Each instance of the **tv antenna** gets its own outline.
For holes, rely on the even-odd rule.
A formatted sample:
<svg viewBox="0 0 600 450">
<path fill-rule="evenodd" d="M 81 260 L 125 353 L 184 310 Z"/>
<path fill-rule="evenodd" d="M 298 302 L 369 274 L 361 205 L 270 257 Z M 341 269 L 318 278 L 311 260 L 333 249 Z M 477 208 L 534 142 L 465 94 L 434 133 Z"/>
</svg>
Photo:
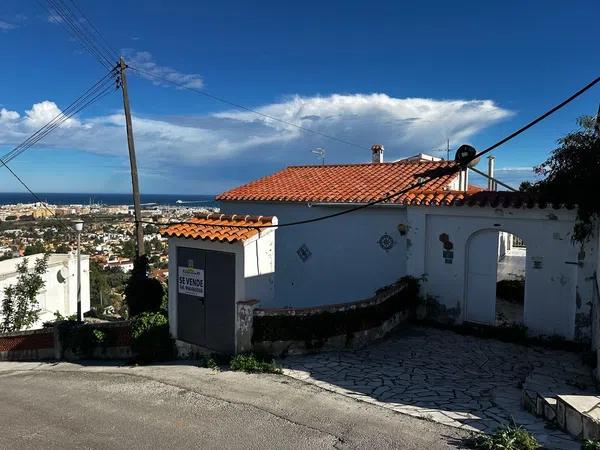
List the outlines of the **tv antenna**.
<svg viewBox="0 0 600 450">
<path fill-rule="evenodd" d="M 312 151 L 313 154 L 318 155 L 321 159 L 321 165 L 325 165 L 325 160 L 326 150 L 320 147 L 313 150 Z"/>
</svg>

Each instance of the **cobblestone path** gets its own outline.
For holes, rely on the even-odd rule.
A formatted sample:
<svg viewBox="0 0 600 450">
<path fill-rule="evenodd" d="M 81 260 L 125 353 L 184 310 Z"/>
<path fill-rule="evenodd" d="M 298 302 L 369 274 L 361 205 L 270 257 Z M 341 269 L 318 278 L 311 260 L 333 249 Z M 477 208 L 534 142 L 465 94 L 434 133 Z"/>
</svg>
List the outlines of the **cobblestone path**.
<svg viewBox="0 0 600 450">
<path fill-rule="evenodd" d="M 359 400 L 380 405 L 398 412 L 428 419 L 451 426 L 492 433 L 498 425 L 514 420 L 534 433 L 547 448 L 578 449 L 579 445 L 564 432 L 546 427 L 546 422 L 525 411 L 521 405 L 522 382 L 533 369 L 546 371 L 555 378 L 572 370 L 587 371 L 575 353 L 530 347 L 462 335 L 446 330 L 418 327 L 412 327 L 367 348 L 288 357 L 282 360 L 286 375 Z"/>
</svg>

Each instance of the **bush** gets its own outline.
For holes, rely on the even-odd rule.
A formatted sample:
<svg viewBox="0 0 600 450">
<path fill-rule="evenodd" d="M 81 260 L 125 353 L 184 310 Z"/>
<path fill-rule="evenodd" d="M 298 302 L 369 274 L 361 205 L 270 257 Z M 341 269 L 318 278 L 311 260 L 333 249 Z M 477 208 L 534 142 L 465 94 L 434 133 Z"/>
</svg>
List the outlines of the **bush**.
<svg viewBox="0 0 600 450">
<path fill-rule="evenodd" d="M 520 279 L 509 280 L 507 279 L 498 281 L 496 287 L 496 293 L 498 297 L 513 303 L 524 303 L 525 280 L 522 278 Z"/>
<path fill-rule="evenodd" d="M 591 440 L 587 439 L 582 443 L 581 448 L 581 450 L 600 450 L 600 441 L 596 440 Z"/>
<path fill-rule="evenodd" d="M 230 364 L 230 369 L 234 371 L 243 371 L 249 373 L 271 373 L 282 374 L 282 369 L 273 359 L 269 362 L 259 359 L 253 354 L 238 354 L 231 359 Z"/>
<path fill-rule="evenodd" d="M 103 348 L 111 344 L 108 339 L 105 331 L 95 328 L 93 324 L 86 324 L 78 322 L 76 319 L 68 319 L 54 323 L 58 328 L 62 345 L 63 351 L 70 351 L 80 358 L 88 359 L 94 357 L 94 350 L 98 348 Z"/>
<path fill-rule="evenodd" d="M 169 326 L 167 317 L 163 313 L 145 312 L 134 317 L 131 324 L 132 346 L 132 350 L 138 354 L 141 360 L 146 362 L 173 359 L 174 355 L 174 343 L 169 331 Z"/>
<path fill-rule="evenodd" d="M 469 443 L 472 448 L 483 450 L 534 450 L 540 448 L 541 446 L 535 437 L 524 428 L 513 423 L 512 425 L 506 425 L 498 427 L 493 435 L 479 435 L 472 437 Z"/>
<path fill-rule="evenodd" d="M 145 255 L 136 259 L 134 266 L 125 288 L 125 296 L 129 311 L 130 317 L 138 315 L 145 312 L 156 312 L 160 311 L 164 295 L 164 289 L 159 280 L 148 277 L 148 261 Z"/>
</svg>

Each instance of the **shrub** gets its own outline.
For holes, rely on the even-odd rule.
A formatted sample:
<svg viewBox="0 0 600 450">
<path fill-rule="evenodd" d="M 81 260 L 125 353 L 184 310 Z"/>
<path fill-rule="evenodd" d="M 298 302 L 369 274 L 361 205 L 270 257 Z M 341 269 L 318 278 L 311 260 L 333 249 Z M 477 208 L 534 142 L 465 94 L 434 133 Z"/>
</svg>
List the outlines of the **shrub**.
<svg viewBox="0 0 600 450">
<path fill-rule="evenodd" d="M 133 352 L 136 352 L 141 360 L 146 362 L 173 359 L 174 355 L 174 343 L 169 331 L 169 326 L 167 317 L 163 313 L 144 312 L 133 318 L 131 325 L 132 345 Z"/>
<path fill-rule="evenodd" d="M 591 440 L 587 439 L 582 443 L 581 448 L 581 450 L 600 450 L 600 441 L 596 440 Z"/>
<path fill-rule="evenodd" d="M 92 358 L 95 348 L 100 348 L 110 344 L 104 331 L 97 329 L 91 324 L 83 324 L 74 319 L 68 319 L 56 323 L 60 335 L 63 351 L 69 351 L 81 358 Z"/>
<path fill-rule="evenodd" d="M 145 255 L 136 259 L 134 266 L 125 288 L 125 296 L 129 311 L 130 316 L 136 316 L 145 312 L 157 312 L 160 310 L 164 295 L 164 289 L 159 280 L 148 277 L 148 261 Z"/>
<path fill-rule="evenodd" d="M 534 450 L 540 448 L 541 446 L 535 437 L 524 428 L 513 423 L 510 425 L 505 425 L 498 427 L 493 435 L 479 435 L 472 437 L 469 443 L 472 448 L 483 450 Z"/>
<path fill-rule="evenodd" d="M 273 359 L 269 362 L 259 359 L 253 354 L 238 354 L 231 359 L 230 364 L 230 369 L 234 371 L 243 371 L 249 373 L 271 373 L 282 374 L 282 369 Z"/>
<path fill-rule="evenodd" d="M 513 303 L 523 303 L 524 301 L 525 281 L 523 277 L 519 279 L 509 280 L 507 279 L 498 281 L 496 287 L 496 292 L 497 296 L 503 299 Z"/>
</svg>

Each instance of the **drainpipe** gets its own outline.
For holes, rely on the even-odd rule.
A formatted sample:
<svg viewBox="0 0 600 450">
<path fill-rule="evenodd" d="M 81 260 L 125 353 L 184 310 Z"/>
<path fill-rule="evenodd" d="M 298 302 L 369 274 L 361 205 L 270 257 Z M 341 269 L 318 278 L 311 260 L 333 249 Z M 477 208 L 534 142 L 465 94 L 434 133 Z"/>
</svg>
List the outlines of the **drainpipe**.
<svg viewBox="0 0 600 450">
<path fill-rule="evenodd" d="M 495 157 L 493 156 L 488 156 L 488 177 L 489 175 L 488 182 L 488 190 L 491 191 L 495 191 L 497 190 L 497 186 L 493 178 L 494 178 L 494 167 Z"/>
</svg>

